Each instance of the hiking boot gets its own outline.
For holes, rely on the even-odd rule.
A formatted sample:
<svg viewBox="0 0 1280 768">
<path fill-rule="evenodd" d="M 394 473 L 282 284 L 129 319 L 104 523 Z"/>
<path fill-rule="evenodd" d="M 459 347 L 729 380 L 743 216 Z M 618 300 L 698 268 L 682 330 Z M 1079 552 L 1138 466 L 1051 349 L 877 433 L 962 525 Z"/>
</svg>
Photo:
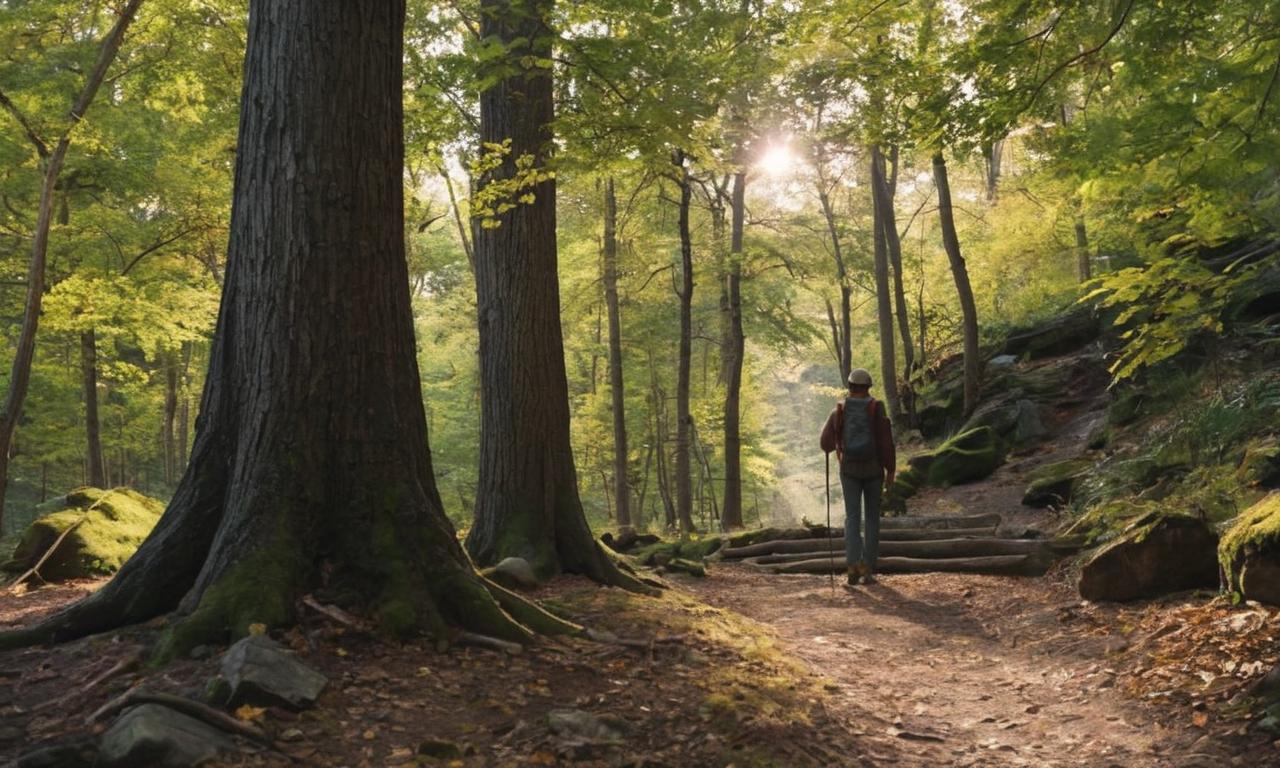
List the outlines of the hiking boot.
<svg viewBox="0 0 1280 768">
<path fill-rule="evenodd" d="M 846 586 L 850 587 L 858 585 L 860 580 L 860 571 L 856 568 L 849 568 L 846 577 Z"/>
<path fill-rule="evenodd" d="M 870 585 L 878 583 L 876 575 L 868 570 L 862 577 L 862 583 L 865 584 Z"/>
</svg>

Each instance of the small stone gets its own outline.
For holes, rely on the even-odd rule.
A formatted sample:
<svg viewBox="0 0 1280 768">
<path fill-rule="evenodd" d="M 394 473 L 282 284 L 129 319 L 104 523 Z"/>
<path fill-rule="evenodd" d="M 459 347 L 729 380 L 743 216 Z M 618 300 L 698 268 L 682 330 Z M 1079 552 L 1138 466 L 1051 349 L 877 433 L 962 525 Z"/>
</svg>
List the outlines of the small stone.
<svg viewBox="0 0 1280 768">
<path fill-rule="evenodd" d="M 304 735 L 303 731 L 297 728 L 289 728 L 281 733 L 279 737 L 280 740 L 286 742 L 297 742 L 303 740 L 305 735 Z"/>
<path fill-rule="evenodd" d="M 292 654 L 264 635 L 252 635 L 235 643 L 222 657 L 221 672 L 232 690 L 227 705 L 233 707 L 246 703 L 258 705 L 282 705 L 296 710 L 312 707 L 328 680 L 321 674 L 302 663 Z"/>
<path fill-rule="evenodd" d="M 547 720 L 550 730 L 568 742 L 578 744 L 616 744 L 622 741 L 622 723 L 614 718 L 607 719 L 578 709 L 557 709 L 548 713 Z"/>
<path fill-rule="evenodd" d="M 189 653 L 189 657 L 194 660 L 203 660 L 209 658 L 213 655 L 214 648 L 208 645 L 200 644 L 192 648 Z"/>
<path fill-rule="evenodd" d="M 455 743 L 450 741 L 439 739 L 426 739 L 419 743 L 417 750 L 417 755 L 439 759 L 461 759 L 464 755 L 464 750 Z"/>
<path fill-rule="evenodd" d="M 203 697 L 206 703 L 216 708 L 225 708 L 231 697 L 232 691 L 231 686 L 226 679 L 220 676 L 216 676 L 208 680 L 204 690 Z"/>
</svg>

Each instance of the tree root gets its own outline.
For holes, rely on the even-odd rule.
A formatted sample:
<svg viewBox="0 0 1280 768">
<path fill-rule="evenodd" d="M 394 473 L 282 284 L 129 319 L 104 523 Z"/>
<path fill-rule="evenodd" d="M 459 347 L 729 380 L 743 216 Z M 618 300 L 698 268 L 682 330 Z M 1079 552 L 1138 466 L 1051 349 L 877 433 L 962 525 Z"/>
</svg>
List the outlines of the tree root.
<svg viewBox="0 0 1280 768">
<path fill-rule="evenodd" d="M 271 737 L 257 727 L 239 720 L 223 712 L 196 701 L 171 694 L 133 689 L 109 702 L 94 712 L 87 720 L 87 724 L 92 724 L 130 706 L 147 703 L 152 703 L 161 705 L 204 722 L 214 727 L 279 751 Z"/>
<path fill-rule="evenodd" d="M 565 635 L 580 636 L 584 634 L 584 628 L 578 625 L 555 616 L 532 601 L 503 587 L 489 579 L 485 578 L 484 583 L 489 592 L 502 608 L 516 621 L 538 634 L 549 636 Z"/>
</svg>

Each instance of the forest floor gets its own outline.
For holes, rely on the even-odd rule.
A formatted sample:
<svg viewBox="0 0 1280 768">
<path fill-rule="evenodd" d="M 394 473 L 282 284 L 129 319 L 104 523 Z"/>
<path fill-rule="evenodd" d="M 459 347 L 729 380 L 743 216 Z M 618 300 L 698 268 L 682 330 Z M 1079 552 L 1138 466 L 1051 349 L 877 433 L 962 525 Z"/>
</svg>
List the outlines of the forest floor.
<svg viewBox="0 0 1280 768">
<path fill-rule="evenodd" d="M 403 766 L 440 765 L 454 767 L 554 765 L 696 768 L 703 766 L 1165 766 L 1280 765 L 1280 741 L 1251 725 L 1246 689 L 1280 659 L 1280 611 L 1254 604 L 1235 606 L 1213 593 L 1186 593 L 1121 605 L 1083 603 L 1074 588 L 1074 567 L 1064 562 L 1042 579 L 949 574 L 891 575 L 850 592 L 820 576 L 772 576 L 743 565 L 718 563 L 704 580 L 675 575 L 662 598 L 636 596 L 571 577 L 559 578 L 533 595 L 551 608 L 592 628 L 612 632 L 626 643 L 544 638 L 518 656 L 458 646 L 442 654 L 423 644 L 394 645 L 357 633 L 304 609 L 300 626 L 276 637 L 331 681 L 315 709 L 297 714 L 275 708 L 245 713 L 276 738 L 280 752 L 248 748 L 231 765 Z M 57 646 L 0 654 L 0 765 L 33 746 L 104 728 L 85 717 L 132 686 L 197 696 L 217 670 L 216 654 L 171 663 L 163 668 L 133 667 L 99 684 L 94 679 L 154 641 L 160 622 Z M 1028 470 L 1076 451 L 1099 414 L 1086 408 L 1063 414 L 1055 441 L 1016 457 L 982 483 L 925 493 L 911 501 L 912 514 L 1001 513 L 1010 528 L 1056 529 L 1055 515 L 1019 505 Z M 0 595 L 0 628 L 27 624 L 104 583 L 88 581 Z M 563 709 L 580 730 L 553 729 L 547 714 Z M 457 751 L 439 760 L 419 753 Z"/>
</svg>

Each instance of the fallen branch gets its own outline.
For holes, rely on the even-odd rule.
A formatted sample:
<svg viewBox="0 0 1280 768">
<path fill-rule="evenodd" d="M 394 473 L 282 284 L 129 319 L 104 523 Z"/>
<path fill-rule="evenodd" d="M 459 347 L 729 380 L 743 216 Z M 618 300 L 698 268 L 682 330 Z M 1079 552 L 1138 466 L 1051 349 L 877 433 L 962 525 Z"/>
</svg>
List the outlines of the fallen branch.
<svg viewBox="0 0 1280 768">
<path fill-rule="evenodd" d="M 255 726 L 237 719 L 223 712 L 196 701 L 171 694 L 133 689 L 108 703 L 92 714 L 86 722 L 90 724 L 133 705 L 149 703 L 158 704 L 202 721 L 216 728 L 245 738 L 280 752 L 272 739 L 264 732 Z"/>
<path fill-rule="evenodd" d="M 925 559 L 901 557 L 878 558 L 875 571 L 888 574 L 946 572 L 1000 575 L 1042 575 L 1047 569 L 1049 562 L 1044 558 L 1039 558 L 1029 555 L 1007 555 L 1001 556 L 941 559 Z M 759 566 L 763 570 L 780 574 L 824 574 L 843 571 L 846 565 L 840 560 L 833 565 L 829 559 L 822 558 L 786 564 Z"/>
<path fill-rule="evenodd" d="M 816 551 L 826 551 L 828 544 L 828 538 L 807 538 L 764 541 L 756 544 L 722 550 L 722 556 L 725 560 L 772 554 L 781 554 Z M 991 538 L 995 535 L 995 527 L 939 530 L 912 528 L 881 528 L 880 537 L 881 542 L 896 541 L 930 541 L 979 537 Z M 840 534 L 832 537 L 830 541 L 832 545 L 838 548 L 843 546 L 844 536 Z"/>
<path fill-rule="evenodd" d="M 989 538 L 966 538 L 929 541 L 885 541 L 880 544 L 879 553 L 880 557 L 904 557 L 930 559 L 968 558 L 1004 555 L 1047 554 L 1054 551 L 1049 541 L 1032 539 L 1002 539 Z M 799 562 L 828 556 L 827 550 L 823 548 L 804 552 L 763 555 L 746 559 L 748 564 L 765 565 Z"/>
<path fill-rule="evenodd" d="M 312 595 L 307 595 L 301 599 L 303 604 L 324 616 L 340 624 L 363 632 L 367 630 L 366 624 L 356 617 L 337 607 L 321 603 Z"/>
<path fill-rule="evenodd" d="M 110 668 L 91 680 L 78 690 L 71 691 L 60 697 L 46 701 L 35 707 L 30 711 L 35 712 L 63 704 L 74 697 L 82 698 L 89 692 L 106 682 L 120 675 L 131 671 L 137 667 L 145 655 L 144 650 L 140 647 L 134 649 Z"/>
<path fill-rule="evenodd" d="M 507 653 L 511 655 L 518 655 L 523 652 L 523 646 L 517 643 L 504 640 L 463 630 L 456 630 L 450 634 L 451 641 L 457 644 L 474 646 Z"/>
<path fill-rule="evenodd" d="M 18 586 L 34 575 L 39 576 L 38 571 L 69 535 L 73 531 L 88 518 L 90 514 L 115 493 L 118 489 L 111 489 L 105 493 L 96 501 L 92 503 L 78 519 L 62 532 L 53 543 L 29 570 L 24 573 L 12 582 L 8 590 L 10 594 L 16 594 Z"/>
</svg>

